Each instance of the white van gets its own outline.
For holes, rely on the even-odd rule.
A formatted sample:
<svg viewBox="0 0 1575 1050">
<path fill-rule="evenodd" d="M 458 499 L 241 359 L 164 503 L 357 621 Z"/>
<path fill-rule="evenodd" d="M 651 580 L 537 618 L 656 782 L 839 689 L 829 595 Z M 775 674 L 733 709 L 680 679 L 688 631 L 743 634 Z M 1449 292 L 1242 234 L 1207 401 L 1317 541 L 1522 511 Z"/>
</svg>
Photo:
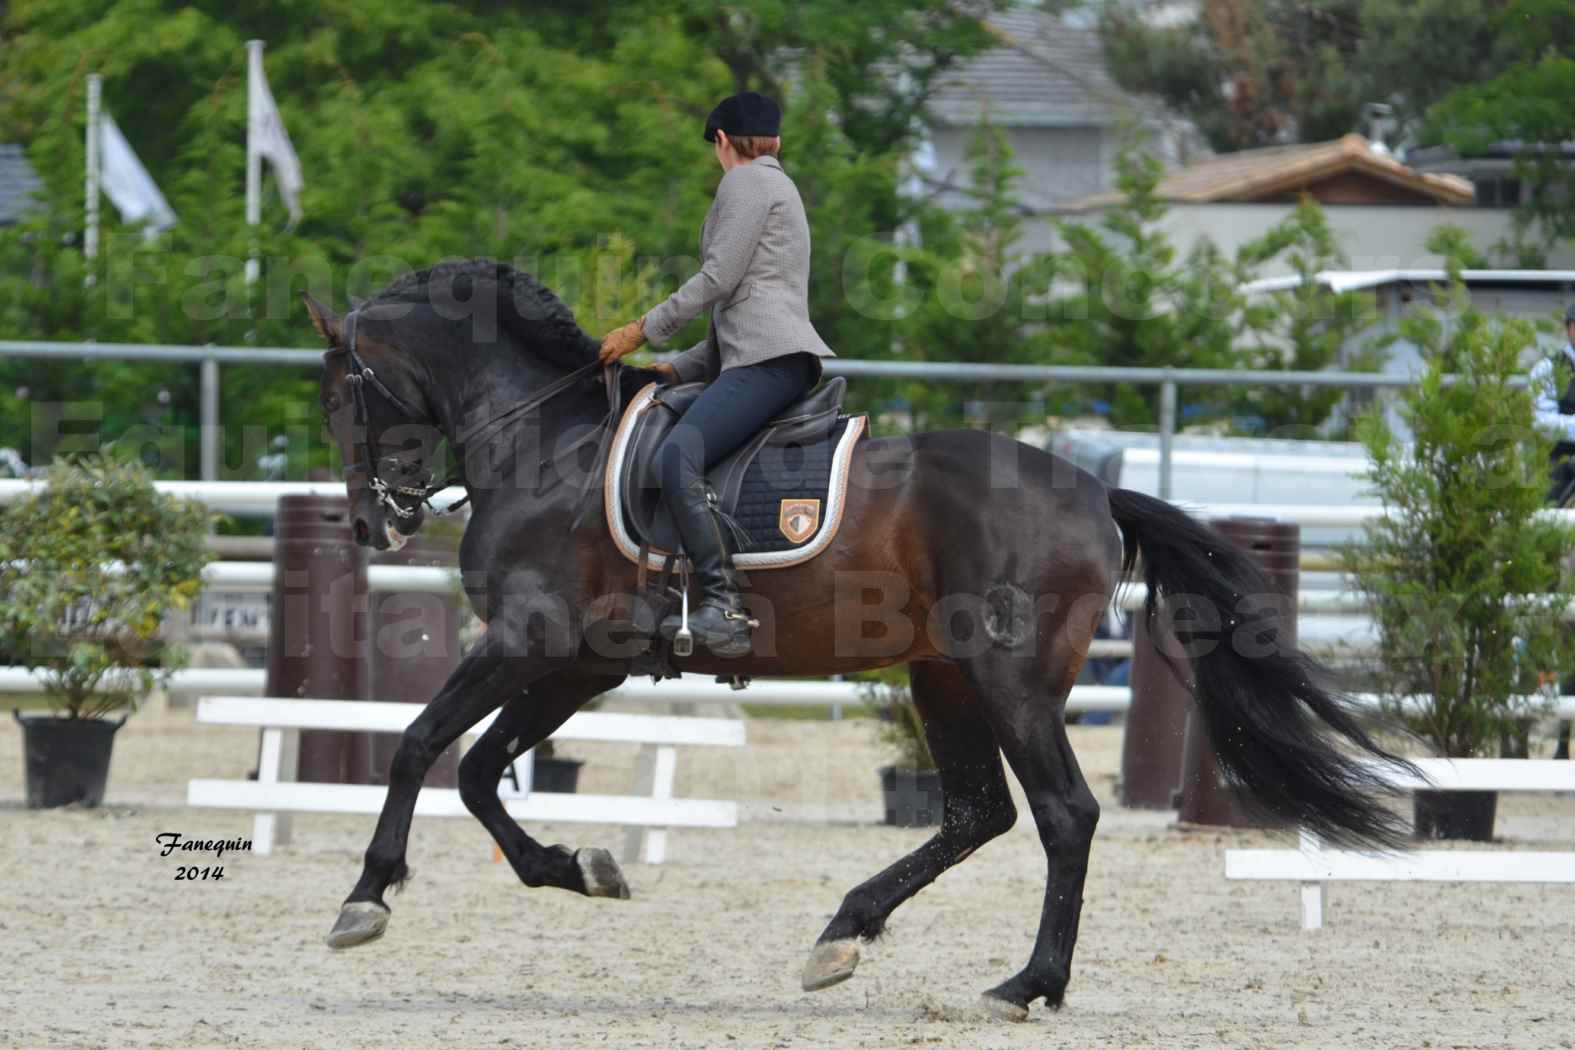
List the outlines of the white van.
<svg viewBox="0 0 1575 1050">
<path fill-rule="evenodd" d="M 1368 462 L 1364 448 L 1358 443 L 1179 435 L 1173 440 L 1170 500 L 1180 503 L 1221 503 L 1344 507 L 1377 502 L 1363 476 Z M 1052 435 L 1044 446 L 1112 485 L 1157 496 L 1159 489 L 1159 442 L 1157 434 L 1070 428 Z M 1302 528 L 1302 547 L 1323 547 L 1356 536 L 1355 530 L 1329 527 Z"/>
<path fill-rule="evenodd" d="M 1179 503 L 1217 503 L 1325 506 L 1377 505 L 1363 476 L 1368 462 L 1364 448 L 1356 443 L 1187 436 L 1177 436 L 1173 445 L 1171 499 Z M 1044 446 L 1112 485 L 1158 495 L 1159 461 L 1157 434 L 1072 428 L 1050 436 Z M 1300 645 L 1329 655 L 1343 645 L 1371 647 L 1374 627 L 1367 616 L 1303 614 L 1297 618 Z M 1342 541 L 1359 538 L 1358 528 L 1302 527 L 1302 549 L 1327 548 Z M 1304 572 L 1301 577 L 1302 590 L 1340 589 L 1340 576 L 1332 572 Z"/>
</svg>

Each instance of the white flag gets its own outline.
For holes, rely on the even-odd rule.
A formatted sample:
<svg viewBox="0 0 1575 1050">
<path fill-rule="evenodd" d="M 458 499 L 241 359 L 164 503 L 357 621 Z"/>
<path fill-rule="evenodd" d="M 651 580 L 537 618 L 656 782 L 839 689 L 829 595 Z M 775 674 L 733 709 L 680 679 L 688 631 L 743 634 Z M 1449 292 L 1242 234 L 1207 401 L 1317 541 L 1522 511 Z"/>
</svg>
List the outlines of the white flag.
<svg viewBox="0 0 1575 1050">
<path fill-rule="evenodd" d="M 99 164 L 101 189 L 115 205 L 124 220 L 132 223 L 145 221 L 149 231 L 155 233 L 174 225 L 176 217 L 152 179 L 108 112 L 102 112 L 99 119 Z"/>
<path fill-rule="evenodd" d="M 298 195 L 304 184 L 299 162 L 267 83 L 262 62 L 262 41 L 249 41 L 248 142 L 249 154 L 267 159 L 274 166 L 276 179 L 281 197 L 290 214 L 292 223 L 298 222 L 302 215 Z"/>
</svg>

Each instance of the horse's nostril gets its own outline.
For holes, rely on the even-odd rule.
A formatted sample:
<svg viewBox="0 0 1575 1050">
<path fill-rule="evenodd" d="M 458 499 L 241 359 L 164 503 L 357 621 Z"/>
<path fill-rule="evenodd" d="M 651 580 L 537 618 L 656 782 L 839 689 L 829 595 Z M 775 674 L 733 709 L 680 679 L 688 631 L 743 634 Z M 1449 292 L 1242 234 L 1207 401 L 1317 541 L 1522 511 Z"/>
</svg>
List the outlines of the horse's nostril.
<svg viewBox="0 0 1575 1050">
<path fill-rule="evenodd" d="M 365 519 L 357 517 L 354 521 L 353 532 L 356 542 L 363 545 L 367 544 L 370 538 L 370 528 Z"/>
</svg>

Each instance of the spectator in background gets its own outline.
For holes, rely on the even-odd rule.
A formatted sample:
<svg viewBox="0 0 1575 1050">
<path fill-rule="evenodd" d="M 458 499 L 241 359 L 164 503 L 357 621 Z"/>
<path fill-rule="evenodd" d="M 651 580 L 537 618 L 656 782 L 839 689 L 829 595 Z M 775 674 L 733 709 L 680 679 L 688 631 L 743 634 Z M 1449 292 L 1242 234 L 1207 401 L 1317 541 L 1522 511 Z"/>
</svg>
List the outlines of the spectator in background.
<svg viewBox="0 0 1575 1050">
<path fill-rule="evenodd" d="M 1552 454 L 1553 463 L 1547 499 L 1555 507 L 1566 507 L 1575 503 L 1575 302 L 1571 302 L 1564 313 L 1565 342 L 1560 351 L 1537 363 L 1531 370 L 1530 377 L 1536 422 L 1555 434 L 1558 442 Z M 1555 758 L 1570 759 L 1571 724 L 1565 720 L 1560 726 Z M 1575 685 L 1575 678 L 1566 677 L 1562 691 L 1568 694 Z"/>
<path fill-rule="evenodd" d="M 1575 301 L 1565 311 L 1565 342 L 1560 351 L 1538 362 L 1532 369 L 1529 377 L 1534 399 L 1535 421 L 1554 434 L 1558 442 L 1554 449 L 1552 475 L 1547 501 L 1555 506 L 1567 506 L 1575 495 Z"/>
</svg>

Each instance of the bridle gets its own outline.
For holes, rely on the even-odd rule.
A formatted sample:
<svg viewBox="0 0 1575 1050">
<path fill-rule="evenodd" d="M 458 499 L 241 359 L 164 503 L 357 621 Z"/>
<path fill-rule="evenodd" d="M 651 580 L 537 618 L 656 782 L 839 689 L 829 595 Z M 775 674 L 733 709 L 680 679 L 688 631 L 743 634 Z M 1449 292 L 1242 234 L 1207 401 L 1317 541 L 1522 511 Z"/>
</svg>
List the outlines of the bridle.
<svg viewBox="0 0 1575 1050">
<path fill-rule="evenodd" d="M 360 356 L 357 350 L 357 330 L 358 310 L 351 310 L 343 319 L 341 348 L 330 351 L 329 356 L 343 351 L 348 354 L 347 376 L 355 409 L 353 459 L 343 470 L 347 480 L 358 473 L 366 473 L 368 486 L 384 509 L 403 519 L 414 517 L 420 505 L 425 503 L 431 510 L 430 497 L 448 484 L 433 485 L 429 471 L 424 472 L 419 485 L 390 484 L 383 479 L 381 467 L 385 461 L 394 461 L 402 474 L 406 472 L 406 462 L 398 455 L 376 458 L 364 388 L 368 382 L 404 417 L 430 423 L 426 413 L 415 410 L 384 383 Z M 397 501 L 398 496 L 413 498 L 417 505 L 407 508 Z"/>
<path fill-rule="evenodd" d="M 383 382 L 357 352 L 358 307 L 348 312 L 343 320 L 341 344 L 324 355 L 348 354 L 347 376 L 355 410 L 355 434 L 351 462 L 343 470 L 347 480 L 358 473 L 366 473 L 368 486 L 381 506 L 403 520 L 412 519 L 423 505 L 433 514 L 447 514 L 456 511 L 471 499 L 469 494 L 440 510 L 431 503 L 431 497 L 448 487 L 465 484 L 463 474 L 459 472 L 440 482 L 433 482 L 431 471 L 422 464 L 410 471 L 406 460 L 398 454 L 376 457 L 366 399 L 366 387 L 368 383 L 402 415 L 411 421 L 437 426 L 427 413 L 414 408 Z M 493 436 L 510 423 L 523 418 L 553 398 L 578 384 L 603 366 L 595 359 L 549 384 L 536 394 L 458 436 L 459 446 Z M 572 444 L 560 454 L 572 452 L 600 432 L 603 436 L 602 447 L 617 418 L 618 386 L 614 365 L 610 365 L 604 378 L 609 390 L 609 411 L 601 427 Z M 394 463 L 400 474 L 416 474 L 416 484 L 385 482 L 381 469 L 384 463 Z M 409 508 L 402 505 L 397 497 L 415 501 Z"/>
</svg>

